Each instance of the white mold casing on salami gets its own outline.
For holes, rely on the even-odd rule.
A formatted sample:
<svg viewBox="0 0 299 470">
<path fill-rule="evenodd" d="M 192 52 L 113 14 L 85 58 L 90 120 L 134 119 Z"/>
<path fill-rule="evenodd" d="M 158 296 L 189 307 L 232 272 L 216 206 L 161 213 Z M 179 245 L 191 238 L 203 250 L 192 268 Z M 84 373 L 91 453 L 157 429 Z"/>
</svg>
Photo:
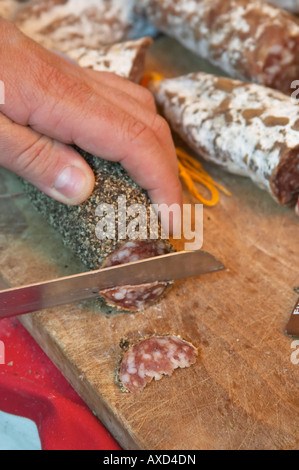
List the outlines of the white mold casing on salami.
<svg viewBox="0 0 299 470">
<path fill-rule="evenodd" d="M 280 8 L 288 10 L 291 12 L 295 13 L 299 13 L 299 0 L 267 0 L 268 2 Z"/>
<path fill-rule="evenodd" d="M 165 33 L 175 38 L 186 47 L 225 71 L 230 77 L 262 84 L 290 94 L 291 83 L 299 78 L 299 24 L 291 14 L 261 0 L 138 0 L 143 4 L 150 19 L 155 26 Z"/>
<path fill-rule="evenodd" d="M 147 50 L 152 43 L 152 38 L 142 38 L 116 44 L 103 46 L 95 49 L 84 47 L 68 50 L 65 54 L 80 66 L 98 71 L 113 72 L 136 83 L 140 83 L 144 70 L 144 63 Z"/>
<path fill-rule="evenodd" d="M 134 11 L 135 0 L 34 0 L 18 11 L 14 22 L 24 33 L 46 48 L 62 52 L 81 47 L 96 48 L 104 44 L 112 44 L 126 40 L 155 35 L 156 31 L 154 27 L 150 25 L 147 19 L 141 14 L 137 16 Z"/>
<path fill-rule="evenodd" d="M 226 171 L 249 177 L 260 187 L 267 190 L 280 205 L 295 204 L 299 191 L 299 105 L 281 92 L 252 83 L 245 83 L 235 80 L 202 73 L 196 73 L 181 77 L 153 82 L 151 87 L 164 115 L 172 127 L 192 149 L 207 160 L 222 166 Z"/>
<path fill-rule="evenodd" d="M 198 350 L 190 343 L 176 336 L 168 336 L 153 336 L 142 340 L 130 348 L 124 355 L 121 361 L 119 372 L 118 381 L 123 390 L 129 392 L 134 393 L 142 391 L 153 379 L 158 380 L 162 379 L 166 375 L 171 376 L 176 368 L 188 368 L 195 363 L 198 355 Z"/>
</svg>

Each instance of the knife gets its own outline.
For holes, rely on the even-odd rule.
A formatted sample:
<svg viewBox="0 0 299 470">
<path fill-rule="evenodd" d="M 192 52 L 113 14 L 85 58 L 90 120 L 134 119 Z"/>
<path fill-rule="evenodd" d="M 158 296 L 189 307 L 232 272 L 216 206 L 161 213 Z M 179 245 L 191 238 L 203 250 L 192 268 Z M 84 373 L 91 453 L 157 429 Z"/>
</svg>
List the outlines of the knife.
<svg viewBox="0 0 299 470">
<path fill-rule="evenodd" d="M 222 263 L 212 255 L 199 249 L 194 251 L 182 251 L 129 263 L 61 278 L 17 288 L 8 289 L 0 291 L 0 318 L 20 315 L 74 302 L 99 297 L 99 291 L 110 288 L 126 285 L 137 285 L 159 281 L 173 281 L 180 280 L 226 269 Z"/>
</svg>

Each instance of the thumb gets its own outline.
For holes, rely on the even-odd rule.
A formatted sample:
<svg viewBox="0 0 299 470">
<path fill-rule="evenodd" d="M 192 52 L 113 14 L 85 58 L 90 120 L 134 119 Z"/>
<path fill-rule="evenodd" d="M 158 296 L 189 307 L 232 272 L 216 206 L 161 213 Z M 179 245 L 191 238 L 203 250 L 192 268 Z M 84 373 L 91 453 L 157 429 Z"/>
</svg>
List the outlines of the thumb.
<svg viewBox="0 0 299 470">
<path fill-rule="evenodd" d="M 49 196 L 63 203 L 71 205 L 76 205 L 81 203 L 89 197 L 93 190 L 95 182 L 95 177 L 90 167 L 80 155 L 71 147 L 51 139 L 38 133 L 27 127 L 22 126 L 15 123 L 5 116 L 0 113 L 0 165 L 8 169 L 22 177 L 37 187 Z"/>
</svg>

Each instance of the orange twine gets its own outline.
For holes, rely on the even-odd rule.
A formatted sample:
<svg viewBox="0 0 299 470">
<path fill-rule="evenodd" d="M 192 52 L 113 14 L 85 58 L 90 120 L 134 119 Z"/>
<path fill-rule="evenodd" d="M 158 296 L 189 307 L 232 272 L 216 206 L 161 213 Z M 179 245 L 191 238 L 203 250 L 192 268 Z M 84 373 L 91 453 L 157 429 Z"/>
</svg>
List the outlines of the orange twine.
<svg viewBox="0 0 299 470">
<path fill-rule="evenodd" d="M 192 195 L 203 204 L 210 207 L 216 206 L 219 202 L 220 198 L 219 190 L 228 196 L 232 194 L 224 187 L 215 181 L 213 179 L 203 168 L 200 162 L 178 147 L 176 150 L 178 158 L 179 172 L 181 178 Z M 211 198 L 209 199 L 204 198 L 196 187 L 195 183 L 198 183 L 205 187 L 211 194 Z"/>
</svg>

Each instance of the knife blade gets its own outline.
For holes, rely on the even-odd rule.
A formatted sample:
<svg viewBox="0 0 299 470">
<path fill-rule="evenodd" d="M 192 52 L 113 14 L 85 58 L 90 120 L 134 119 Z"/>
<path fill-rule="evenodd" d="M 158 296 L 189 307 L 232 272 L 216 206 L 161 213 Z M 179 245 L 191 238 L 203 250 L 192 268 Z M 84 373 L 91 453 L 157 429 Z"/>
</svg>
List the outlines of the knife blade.
<svg viewBox="0 0 299 470">
<path fill-rule="evenodd" d="M 0 291 L 0 318 L 20 315 L 34 312 L 57 306 L 98 297 L 101 290 L 126 285 L 139 285 L 159 281 L 172 281 L 181 280 L 226 269 L 222 262 L 209 253 L 199 250 L 193 251 L 183 251 L 146 259 L 135 262 L 124 264 L 43 282 L 17 288 L 12 288 Z"/>
</svg>

